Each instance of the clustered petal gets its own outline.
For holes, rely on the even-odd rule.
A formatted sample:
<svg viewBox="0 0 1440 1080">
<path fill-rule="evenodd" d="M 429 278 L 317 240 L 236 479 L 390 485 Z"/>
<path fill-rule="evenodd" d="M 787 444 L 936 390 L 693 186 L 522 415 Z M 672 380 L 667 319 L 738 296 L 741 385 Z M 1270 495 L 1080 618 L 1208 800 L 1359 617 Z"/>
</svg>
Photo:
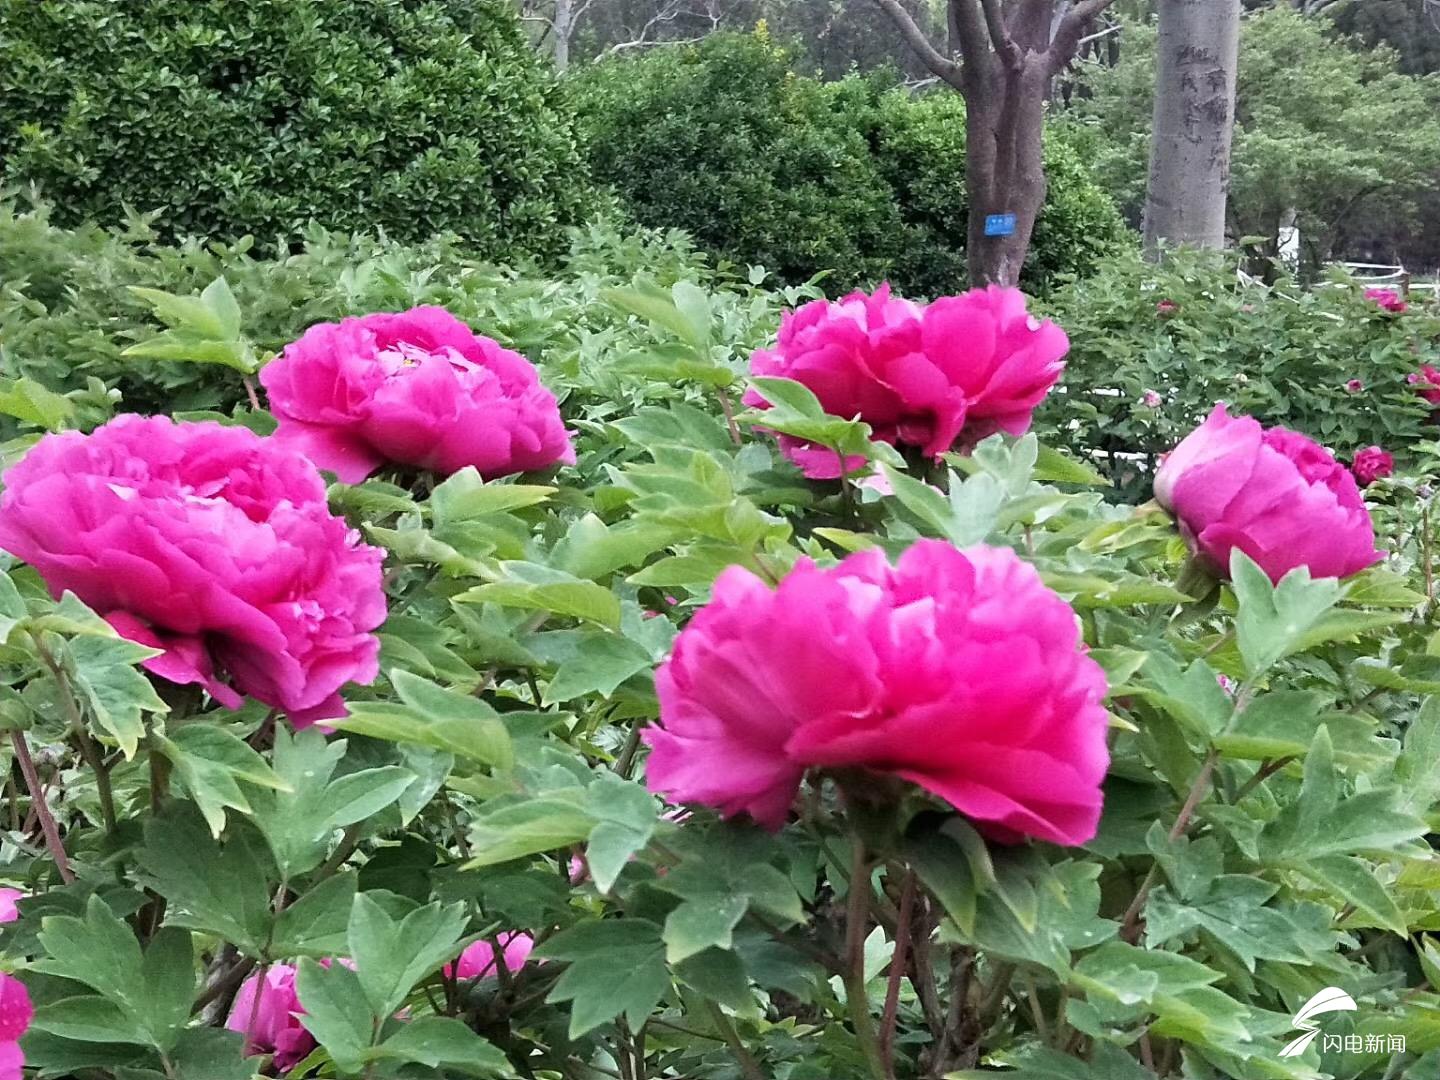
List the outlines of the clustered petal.
<svg viewBox="0 0 1440 1080">
<path fill-rule="evenodd" d="M 297 968 L 278 962 L 248 977 L 237 992 L 225 1026 L 231 1030 L 246 1033 L 249 1039 L 244 1051 L 248 1054 L 272 1054 L 275 1067 L 282 1073 L 294 1067 L 316 1047 L 316 1041 L 300 1020 L 305 1013 L 296 990 Z"/>
<path fill-rule="evenodd" d="M 892 567 L 877 549 L 855 554 L 828 570 L 803 559 L 774 590 L 743 568 L 731 567 L 716 582 L 713 599 L 680 634 L 672 654 L 656 673 L 662 723 L 647 730 L 649 787 L 675 800 L 708 804 L 727 816 L 745 813 L 772 829 L 782 824 L 804 774 L 811 768 L 859 767 L 900 776 L 939 796 L 1002 839 L 1031 836 L 1066 844 L 1084 843 L 1095 833 L 1101 806 L 1100 783 L 1108 766 L 1105 674 L 1083 651 L 1075 613 L 1012 551 L 979 546 L 961 551 L 942 541 L 921 540 Z"/>
<path fill-rule="evenodd" d="M 87 434 L 71 432 L 46 436 L 4 477 L 5 491 L 0 501 L 0 548 L 33 565 L 56 597 L 70 590 L 127 638 L 164 651 L 144 666 L 172 682 L 201 684 L 219 703 L 238 708 L 245 693 L 284 712 L 296 727 L 345 714 L 338 690 L 348 682 L 371 683 L 378 673 L 378 640 L 373 632 L 386 617 L 379 550 L 360 543 L 359 534 L 328 510 L 323 481 L 310 461 L 243 428 L 124 415 Z"/>
<path fill-rule="evenodd" d="M 1181 442 L 1163 461 L 1155 477 L 1155 498 L 1176 516 L 1184 535 L 1213 573 L 1227 574 L 1232 550 L 1239 549 L 1251 558 L 1277 583 L 1291 569 L 1306 565 L 1313 577 L 1344 577 L 1360 571 L 1383 556 L 1375 547 L 1373 525 L 1353 476 L 1329 452 L 1306 437 L 1281 427 L 1265 428 L 1251 417 L 1230 418 L 1223 405 L 1217 405 L 1205 422 Z"/>
<path fill-rule="evenodd" d="M 18 1043 L 30 1026 L 35 1011 L 26 987 L 17 977 L 0 972 L 0 1080 L 23 1080 L 24 1055 Z"/>
<path fill-rule="evenodd" d="M 474 332 L 443 308 L 423 305 L 401 313 L 379 313 L 312 326 L 260 373 L 278 424 L 276 438 L 297 447 L 317 464 L 350 483 L 360 482 L 387 462 L 449 474 L 471 465 L 488 479 L 576 460 L 553 394 L 541 384 L 536 369 L 525 358 Z"/>
<path fill-rule="evenodd" d="M 454 963 L 446 965 L 444 971 L 447 977 L 463 980 L 497 978 L 499 974 L 494 949 L 490 941 L 482 939 L 474 942 L 463 951 Z M 498 936 L 506 972 L 515 974 L 524 965 L 535 945 L 533 936 L 519 931 L 512 931 Z"/>
<path fill-rule="evenodd" d="M 1357 482 L 1361 486 L 1367 486 L 1376 480 L 1391 476 L 1394 471 L 1394 457 L 1378 445 L 1373 445 L 1362 449 L 1356 453 L 1351 468 Z"/>
<path fill-rule="evenodd" d="M 998 431 L 1021 434 L 1029 428 L 1032 412 L 1059 378 L 1069 341 L 1057 325 L 1028 316 L 1021 292 L 993 286 L 921 305 L 891 296 L 887 285 L 870 294 L 855 292 L 837 303 L 817 300 L 783 316 L 776 348 L 756 350 L 751 359 L 751 374 L 797 380 L 812 391 L 829 414 L 866 421 L 878 440 L 913 447 L 933 459 L 958 444 L 969 446 Z M 813 479 L 835 478 L 842 475 L 842 462 L 833 451 L 781 435 L 783 451 Z M 769 407 L 761 392 L 751 389 L 745 403 L 761 408 Z M 843 463 L 845 474 L 858 469 L 864 461 L 852 457 Z"/>
<path fill-rule="evenodd" d="M 1400 314 L 1406 312 L 1408 306 L 1398 291 L 1386 288 L 1371 288 L 1364 291 L 1364 298 L 1388 313 Z"/>
</svg>

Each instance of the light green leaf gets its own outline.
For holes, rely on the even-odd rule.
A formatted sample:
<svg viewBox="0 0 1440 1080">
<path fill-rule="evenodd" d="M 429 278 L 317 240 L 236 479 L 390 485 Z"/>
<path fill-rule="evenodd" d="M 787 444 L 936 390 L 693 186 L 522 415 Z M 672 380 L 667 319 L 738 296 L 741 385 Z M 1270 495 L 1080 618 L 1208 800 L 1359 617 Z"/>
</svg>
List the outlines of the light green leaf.
<svg viewBox="0 0 1440 1080">
<path fill-rule="evenodd" d="M 169 711 L 144 673 L 135 666 L 142 660 L 159 655 L 159 651 L 136 644 L 123 638 L 85 635 L 71 639 L 67 649 L 74 666 L 74 684 L 89 713 L 104 732 L 116 741 L 127 759 L 133 758 L 139 742 L 145 733 L 144 713 L 163 714 Z"/>
</svg>

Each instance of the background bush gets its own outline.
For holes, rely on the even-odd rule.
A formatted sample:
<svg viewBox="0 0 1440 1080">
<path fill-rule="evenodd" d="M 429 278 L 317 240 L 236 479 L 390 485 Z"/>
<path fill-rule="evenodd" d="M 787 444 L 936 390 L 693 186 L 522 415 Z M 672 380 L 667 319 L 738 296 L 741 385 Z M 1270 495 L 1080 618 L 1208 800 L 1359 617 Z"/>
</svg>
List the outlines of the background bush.
<svg viewBox="0 0 1440 1080">
<path fill-rule="evenodd" d="M 63 223 L 120 221 L 125 207 L 161 211 L 164 233 L 230 239 L 252 233 L 263 242 L 293 237 L 311 221 L 341 230 L 382 229 L 397 239 L 423 240 L 453 230 L 492 258 L 564 245 L 558 226 L 578 220 L 589 198 L 572 124 L 553 79 L 532 53 L 505 0 L 466 0 L 419 4 L 398 0 L 201 0 L 0 0 L 0 179 L 41 185 Z"/>
<path fill-rule="evenodd" d="M 1355 450 L 1374 444 L 1399 451 L 1425 437 L 1430 409 L 1405 379 L 1423 363 L 1440 364 L 1440 318 L 1414 301 L 1405 315 L 1392 316 L 1365 299 L 1361 287 L 1337 277 L 1333 284 L 1302 290 L 1283 275 L 1274 287 L 1256 283 L 1237 274 L 1237 256 L 1178 252 L 1157 267 L 1132 254 L 1109 261 L 1092 278 L 1071 283 L 1050 297 L 1049 314 L 1066 329 L 1071 341 L 1063 394 L 1050 395 L 1037 415 L 1037 425 L 1050 441 L 1103 455 L 1102 463 L 1124 493 L 1144 490 L 1156 457 L 1172 448 L 1220 400 L 1269 424 L 1282 424 L 1319 440 L 1348 463 Z M 1158 406 L 1146 404 L 1146 390 L 1160 395 Z M 1350 380 L 1360 380 L 1361 390 L 1346 389 Z"/>
<path fill-rule="evenodd" d="M 904 292 L 930 295 L 964 289 L 967 204 L 964 179 L 964 107 L 957 94 L 938 92 L 917 97 L 878 78 L 852 77 L 826 84 L 795 74 L 784 51 L 760 35 L 713 34 L 697 45 L 659 49 L 601 62 L 571 76 L 592 169 L 637 220 L 647 225 L 684 228 L 715 255 L 744 264 L 761 264 L 791 283 L 831 269 L 831 291 L 888 278 Z M 1126 231 L 1111 200 L 1093 183 L 1080 159 L 1063 144 L 1053 141 L 1046 154 L 1052 185 L 1023 277 L 1028 289 L 1045 290 L 1062 274 L 1089 273 L 1098 258 L 1125 244 Z"/>
</svg>

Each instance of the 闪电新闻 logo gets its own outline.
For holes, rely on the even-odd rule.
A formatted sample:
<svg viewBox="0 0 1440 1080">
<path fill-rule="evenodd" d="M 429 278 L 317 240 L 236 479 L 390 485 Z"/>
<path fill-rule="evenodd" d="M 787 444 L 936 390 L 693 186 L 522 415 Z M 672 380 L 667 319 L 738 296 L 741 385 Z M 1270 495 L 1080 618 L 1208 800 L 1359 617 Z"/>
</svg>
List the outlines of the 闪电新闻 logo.
<svg viewBox="0 0 1440 1080">
<path fill-rule="evenodd" d="M 1313 1018 L 1329 1013 L 1340 1011 L 1355 1011 L 1359 1008 L 1353 998 L 1346 992 L 1336 987 L 1326 987 L 1314 995 L 1297 1011 L 1292 1020 L 1292 1025 L 1303 1032 L 1281 1049 L 1280 1058 L 1300 1057 L 1320 1033 L 1319 1023 Z"/>
</svg>

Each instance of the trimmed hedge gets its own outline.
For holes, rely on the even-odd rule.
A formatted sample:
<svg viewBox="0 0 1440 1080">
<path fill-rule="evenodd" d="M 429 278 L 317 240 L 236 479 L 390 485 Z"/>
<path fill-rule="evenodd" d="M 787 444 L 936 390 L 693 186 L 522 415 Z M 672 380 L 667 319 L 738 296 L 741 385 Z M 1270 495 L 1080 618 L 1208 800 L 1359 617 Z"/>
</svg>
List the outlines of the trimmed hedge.
<svg viewBox="0 0 1440 1080">
<path fill-rule="evenodd" d="M 506 0 L 450 0 L 445 4 L 387 0 L 0 0 L 0 180 L 40 185 L 62 222 L 118 223 L 129 209 L 158 212 L 167 234 L 290 240 L 312 221 L 331 229 L 382 231 L 399 240 L 418 240 L 453 230 L 493 257 L 563 248 L 562 225 L 580 220 L 591 198 L 571 119 L 556 83 L 529 47 Z"/>
</svg>

